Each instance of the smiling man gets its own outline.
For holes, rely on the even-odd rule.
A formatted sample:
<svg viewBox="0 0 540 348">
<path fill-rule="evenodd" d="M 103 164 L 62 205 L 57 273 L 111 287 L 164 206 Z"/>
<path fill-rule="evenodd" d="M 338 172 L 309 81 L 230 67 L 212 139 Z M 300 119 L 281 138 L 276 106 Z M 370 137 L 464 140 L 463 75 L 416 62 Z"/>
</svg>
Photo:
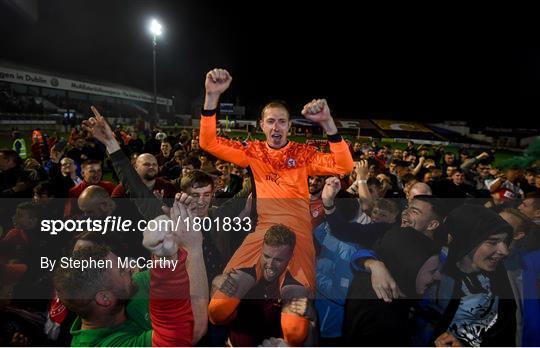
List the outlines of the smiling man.
<svg viewBox="0 0 540 348">
<path fill-rule="evenodd" d="M 337 129 L 325 99 L 314 100 L 306 105 L 302 111 L 304 117 L 319 124 L 328 135 L 331 154 L 319 152 L 313 147 L 288 141 L 288 134 L 291 124 L 290 113 L 282 102 L 271 102 L 262 109 L 260 125 L 266 137 L 266 141 L 236 142 L 216 136 L 216 112 L 220 95 L 227 90 L 232 80 L 228 72 L 222 69 L 212 69 L 206 76 L 205 84 L 206 94 L 201 120 L 200 145 L 202 149 L 221 159 L 238 165 L 245 168 L 249 166 L 253 172 L 257 202 L 258 223 L 254 232 L 248 235 L 227 266 L 226 271 L 233 269 L 237 270 L 238 282 L 246 286 L 245 291 L 255 284 L 256 280 L 262 278 L 262 268 L 259 261 L 264 234 L 269 227 L 276 224 L 282 224 L 292 229 L 301 248 L 296 248 L 288 266 L 289 273 L 300 285 L 306 293 L 313 292 L 315 284 L 315 250 L 313 245 L 311 219 L 309 208 L 308 176 L 340 174 L 349 174 L 353 167 L 352 157 L 347 144 L 337 133 Z M 212 322 L 219 323 L 227 322 L 244 294 L 236 293 L 233 298 L 217 290 L 209 306 L 209 315 Z M 256 266 L 255 277 L 239 270 Z M 294 324 L 283 328 L 285 337 L 294 328 Z M 292 344 L 303 342 L 303 337 L 297 337 Z"/>
<path fill-rule="evenodd" d="M 154 155 L 147 153 L 143 153 L 137 157 L 133 167 L 144 184 L 147 187 L 154 192 L 162 193 L 164 198 L 168 198 L 172 199 L 176 193 L 174 185 L 162 177 L 158 177 L 158 161 Z M 117 198 L 127 198 L 130 196 L 122 183 L 121 183 L 116 186 L 110 197 Z"/>
<path fill-rule="evenodd" d="M 432 239 L 434 239 L 435 230 L 439 227 L 441 220 L 441 213 L 437 209 L 440 203 L 435 197 L 424 195 L 416 195 L 411 201 L 402 213 L 401 220 L 401 227 L 411 227 L 423 233 Z"/>
<path fill-rule="evenodd" d="M 66 202 L 64 210 L 64 217 L 71 217 L 76 214 L 76 200 L 87 187 L 93 185 L 97 185 L 103 187 L 111 195 L 116 186 L 110 181 L 102 180 L 102 165 L 100 161 L 96 160 L 86 160 L 81 165 L 81 172 L 83 179 L 79 184 L 71 188 L 68 192 L 69 199 Z"/>
<path fill-rule="evenodd" d="M 213 178 L 207 174 L 199 170 L 194 170 L 182 177 L 181 184 L 181 191 L 186 193 L 191 197 L 193 202 L 190 206 L 193 216 L 201 218 L 207 217 L 213 196 L 214 186 Z"/>
<path fill-rule="evenodd" d="M 346 242 L 356 243 L 368 249 L 373 247 L 375 243 L 383 237 L 385 233 L 393 227 L 394 219 L 383 219 L 374 223 L 364 225 L 345 221 L 341 218 L 340 214 L 335 214 L 335 199 L 341 187 L 339 179 L 335 177 L 331 177 L 327 179 L 321 195 L 322 201 L 325 208 L 326 220 L 328 222 L 334 236 L 340 240 Z M 400 227 L 404 228 L 411 227 L 433 240 L 438 240 L 444 244 L 446 240 L 440 241 L 436 232 L 444 218 L 445 211 L 442 203 L 439 199 L 432 196 L 421 195 L 417 195 L 402 213 Z"/>
</svg>

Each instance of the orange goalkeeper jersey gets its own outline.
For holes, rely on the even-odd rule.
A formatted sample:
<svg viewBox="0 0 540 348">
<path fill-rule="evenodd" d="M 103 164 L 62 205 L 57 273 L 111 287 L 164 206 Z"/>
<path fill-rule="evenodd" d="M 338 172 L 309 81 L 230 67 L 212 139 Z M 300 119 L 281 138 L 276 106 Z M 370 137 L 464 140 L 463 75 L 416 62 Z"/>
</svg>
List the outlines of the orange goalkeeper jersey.
<svg viewBox="0 0 540 348">
<path fill-rule="evenodd" d="M 287 145 L 279 149 L 271 149 L 265 141 L 253 141 L 244 143 L 223 138 L 216 136 L 216 116 L 201 116 L 200 136 L 199 141 L 202 149 L 221 159 L 245 167 L 250 166 L 254 177 L 257 203 L 258 223 L 255 232 L 249 234 L 229 262 L 226 269 L 252 267 L 258 263 L 264 235 L 267 229 L 274 224 L 284 224 L 296 233 L 296 247 L 288 268 L 295 279 L 311 289 L 315 287 L 315 253 L 312 236 L 311 218 L 309 204 L 308 176 L 346 174 L 353 170 L 353 160 L 347 144 L 344 140 L 337 142 L 330 142 L 331 153 L 318 152 L 314 147 L 289 141 Z"/>
</svg>

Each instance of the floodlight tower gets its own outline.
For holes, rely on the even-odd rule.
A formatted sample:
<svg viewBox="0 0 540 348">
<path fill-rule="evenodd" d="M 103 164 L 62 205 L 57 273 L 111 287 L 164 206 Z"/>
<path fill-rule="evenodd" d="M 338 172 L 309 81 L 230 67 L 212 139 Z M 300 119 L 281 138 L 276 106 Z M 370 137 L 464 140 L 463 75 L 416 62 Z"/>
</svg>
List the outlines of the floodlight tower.
<svg viewBox="0 0 540 348">
<path fill-rule="evenodd" d="M 153 36 L 153 89 L 154 93 L 153 108 L 153 120 L 157 122 L 157 93 L 156 60 L 156 55 L 157 37 L 162 34 L 162 25 L 155 19 L 153 19 L 150 24 L 150 31 Z"/>
</svg>

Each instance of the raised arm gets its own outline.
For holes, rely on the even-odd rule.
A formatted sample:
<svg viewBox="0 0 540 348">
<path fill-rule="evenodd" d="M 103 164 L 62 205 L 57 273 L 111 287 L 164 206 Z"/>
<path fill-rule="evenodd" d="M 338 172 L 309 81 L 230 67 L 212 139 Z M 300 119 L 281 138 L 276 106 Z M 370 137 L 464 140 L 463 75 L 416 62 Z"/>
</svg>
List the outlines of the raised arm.
<svg viewBox="0 0 540 348">
<path fill-rule="evenodd" d="M 330 149 L 331 153 L 315 152 L 314 156 L 310 163 L 308 174 L 312 176 L 344 174 L 349 174 L 353 171 L 354 164 L 348 145 L 341 137 L 339 134 L 336 134 L 334 139 L 329 139 Z"/>
<path fill-rule="evenodd" d="M 230 85 L 232 78 L 226 70 L 222 69 L 214 69 L 207 73 L 205 83 L 205 99 L 201 118 L 199 144 L 202 149 L 221 159 L 245 167 L 249 164 L 248 163 L 242 143 L 219 137 L 216 134 L 216 116 L 220 95 L 227 90 Z"/>
<path fill-rule="evenodd" d="M 352 158 L 348 145 L 337 132 L 337 128 L 331 115 L 330 110 L 325 99 L 317 99 L 305 105 L 302 111 L 302 115 L 307 119 L 317 123 L 322 127 L 327 134 L 330 145 L 330 154 L 319 152 L 316 153 L 311 162 L 309 170 L 309 175 L 322 175 L 345 174 L 349 174 L 353 169 L 354 164 Z"/>
<path fill-rule="evenodd" d="M 175 225 L 174 234 L 179 244 L 187 253 L 186 267 L 189 278 L 190 288 L 190 294 L 194 323 L 192 343 L 194 345 L 203 337 L 207 330 L 209 294 L 207 274 L 204 261 L 202 247 L 203 237 L 201 231 L 190 230 L 186 222 L 186 218 L 192 219 L 191 211 L 188 207 L 190 204 L 191 198 L 185 193 L 178 193 L 170 212 L 171 219 Z"/>
<path fill-rule="evenodd" d="M 363 211 L 370 210 L 373 204 L 373 198 L 369 190 L 367 183 L 368 178 L 369 174 L 369 166 L 367 160 L 362 160 L 355 164 L 356 178 L 358 194 L 361 203 L 361 207 Z"/>
<path fill-rule="evenodd" d="M 419 158 L 419 161 L 416 167 L 413 169 L 412 174 L 416 176 L 420 171 L 422 168 L 424 164 L 426 159 L 423 156 Z"/>
<path fill-rule="evenodd" d="M 178 262 L 178 267 L 153 267 L 150 272 L 151 279 L 150 286 L 150 314 L 152 326 L 152 346 L 191 346 L 194 328 L 194 316 L 190 296 L 190 284 L 188 260 L 189 256 L 189 251 L 179 248 L 178 240 L 169 228 L 161 228 L 159 229 L 147 229 L 144 233 L 143 245 L 153 254 L 153 258 L 160 258 Z M 160 216 L 155 220 L 168 220 L 168 216 Z M 163 224 L 155 224 L 161 227 Z"/>
<path fill-rule="evenodd" d="M 338 239 L 345 242 L 350 242 L 360 244 L 361 246 L 371 248 L 376 240 L 380 239 L 391 226 L 391 224 L 383 223 L 376 223 L 364 225 L 345 221 L 336 213 L 335 198 L 340 189 L 339 179 L 336 177 L 331 177 L 327 179 L 321 195 L 326 215 L 326 218 L 331 230 L 331 233 Z"/>
<path fill-rule="evenodd" d="M 88 131 L 98 140 L 105 145 L 112 162 L 115 171 L 124 187 L 130 194 L 130 199 L 132 199 L 140 212 L 145 218 L 149 220 L 154 218 L 162 213 L 161 209 L 162 203 L 153 194 L 143 182 L 134 169 L 126 155 L 122 151 L 109 125 L 105 119 L 93 105 L 91 108 L 94 116 L 87 120 L 83 121 L 83 128 Z"/>
</svg>

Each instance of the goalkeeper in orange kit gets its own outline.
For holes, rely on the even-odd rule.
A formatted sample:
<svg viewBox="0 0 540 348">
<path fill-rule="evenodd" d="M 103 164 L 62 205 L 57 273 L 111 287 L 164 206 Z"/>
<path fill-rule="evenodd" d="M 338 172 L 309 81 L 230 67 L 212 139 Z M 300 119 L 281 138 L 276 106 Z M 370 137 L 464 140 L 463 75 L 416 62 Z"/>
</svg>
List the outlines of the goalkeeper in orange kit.
<svg viewBox="0 0 540 348">
<path fill-rule="evenodd" d="M 226 266 L 225 273 L 237 284 L 233 296 L 220 290 L 215 292 L 209 305 L 209 313 L 210 321 L 217 324 L 229 322 L 234 316 L 236 308 L 241 300 L 257 281 L 274 278 L 271 262 L 262 267 L 260 260 L 264 234 L 273 225 L 282 224 L 290 228 L 296 234 L 296 246 L 286 271 L 280 278 L 281 296 L 287 303 L 287 299 L 308 297 L 314 293 L 315 281 L 315 252 L 312 235 L 311 216 L 309 210 L 308 176 L 347 174 L 353 170 L 353 160 L 347 144 L 339 135 L 325 99 L 314 100 L 306 105 L 301 114 L 307 119 L 318 123 L 328 135 L 331 153 L 318 152 L 314 147 L 289 141 L 287 137 L 291 124 L 290 115 L 285 105 L 280 102 L 271 102 L 262 109 L 260 124 L 266 136 L 266 141 L 239 142 L 217 137 L 216 132 L 216 113 L 220 96 L 230 85 L 232 78 L 225 69 L 212 69 L 206 76 L 205 86 L 206 92 L 200 127 L 200 145 L 202 149 L 221 159 L 245 167 L 250 167 L 254 178 L 258 220 L 255 231 L 247 236 Z M 282 329 L 285 340 L 290 344 L 296 345 L 302 343 L 306 336 L 308 325 L 307 319 L 282 313 Z"/>
</svg>

